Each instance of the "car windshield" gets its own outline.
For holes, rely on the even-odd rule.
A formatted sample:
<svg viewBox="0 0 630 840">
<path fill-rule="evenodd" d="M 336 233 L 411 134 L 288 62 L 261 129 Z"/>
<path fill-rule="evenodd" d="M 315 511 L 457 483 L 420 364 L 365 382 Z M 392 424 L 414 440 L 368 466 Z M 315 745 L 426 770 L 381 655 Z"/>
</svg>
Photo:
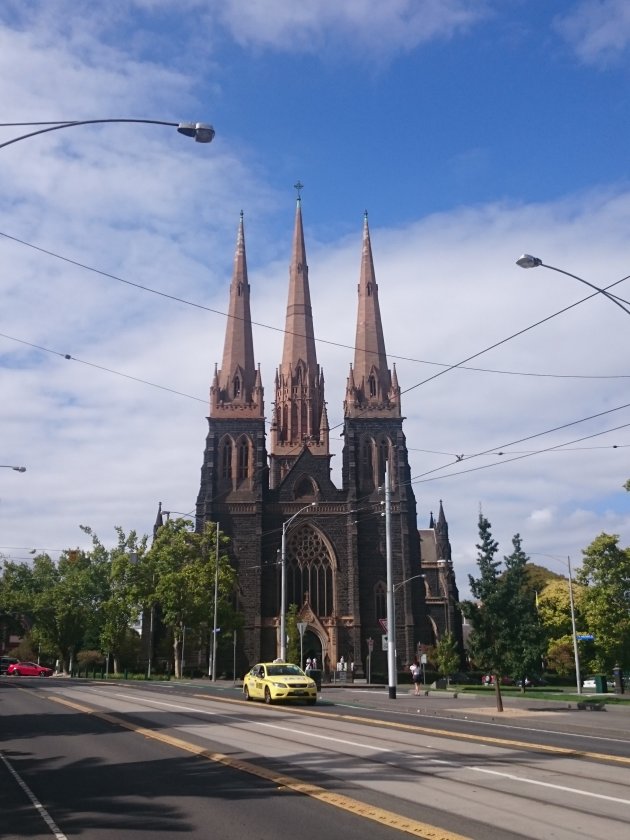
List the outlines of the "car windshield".
<svg viewBox="0 0 630 840">
<path fill-rule="evenodd" d="M 290 664 L 275 664 L 267 666 L 267 672 L 268 676 L 301 676 L 304 674 L 298 666 Z"/>
</svg>

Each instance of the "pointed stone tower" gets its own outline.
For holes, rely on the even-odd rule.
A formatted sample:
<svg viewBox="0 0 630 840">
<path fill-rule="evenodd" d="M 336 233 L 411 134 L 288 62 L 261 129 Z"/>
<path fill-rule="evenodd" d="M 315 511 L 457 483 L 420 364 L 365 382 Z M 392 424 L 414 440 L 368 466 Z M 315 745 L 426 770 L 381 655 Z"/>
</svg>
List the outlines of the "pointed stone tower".
<svg viewBox="0 0 630 840">
<path fill-rule="evenodd" d="M 437 522 L 431 514 L 428 528 L 419 531 L 422 548 L 422 570 L 425 576 L 427 618 L 430 624 L 432 636 L 431 643 L 436 644 L 447 633 L 453 633 L 463 654 L 463 637 L 461 616 L 457 608 L 459 596 L 452 560 L 448 523 L 445 516 L 442 500 L 440 500 Z"/>
<path fill-rule="evenodd" d="M 388 463 L 392 494 L 392 532 L 393 584 L 396 589 L 396 637 L 399 656 L 406 661 L 411 661 L 416 652 L 416 643 L 427 641 L 427 627 L 424 618 L 424 588 L 418 574 L 421 562 L 419 538 L 416 521 L 416 502 L 410 480 L 410 469 L 401 413 L 400 389 L 395 370 L 391 373 L 387 360 L 367 214 L 364 218 L 354 361 L 347 380 L 344 413 L 343 482 L 350 499 L 359 510 L 381 503 L 384 498 L 385 467 Z M 359 512 L 357 535 L 357 571 L 362 632 L 372 632 L 384 617 L 384 594 L 386 586 L 386 559 L 381 520 L 371 512 Z"/>
<path fill-rule="evenodd" d="M 237 606 L 247 616 L 244 655 L 247 659 L 255 659 L 260 648 L 260 627 L 256 627 L 255 616 L 260 614 L 260 535 L 262 528 L 262 498 L 268 483 L 263 391 L 260 370 L 255 366 L 243 218 L 241 214 L 238 230 L 221 368 L 215 370 L 210 390 L 210 408 L 206 441 L 196 512 L 197 529 L 201 529 L 206 521 L 219 522 L 222 532 L 231 536 L 230 557 L 238 576 L 238 588 L 235 597 Z"/>
<path fill-rule="evenodd" d="M 302 199 L 298 198 L 295 217 L 292 252 L 289 274 L 289 288 L 286 312 L 284 344 L 281 364 L 277 370 L 275 381 L 275 402 L 270 432 L 270 486 L 274 488 L 279 486 L 305 448 L 315 457 L 326 459 L 326 465 L 330 463 L 329 432 L 324 393 L 324 375 L 317 362 L 301 206 Z"/>
</svg>

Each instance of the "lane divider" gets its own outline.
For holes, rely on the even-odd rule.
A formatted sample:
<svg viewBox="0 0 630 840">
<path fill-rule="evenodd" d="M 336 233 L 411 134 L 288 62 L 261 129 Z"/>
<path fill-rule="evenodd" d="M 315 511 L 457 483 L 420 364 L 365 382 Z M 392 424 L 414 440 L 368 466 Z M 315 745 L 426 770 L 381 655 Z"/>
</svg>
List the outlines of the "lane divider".
<svg viewBox="0 0 630 840">
<path fill-rule="evenodd" d="M 630 766 L 630 757 L 607 754 L 524 741 L 507 739 L 468 733 L 460 733 L 442 729 L 414 724 L 366 718 L 356 715 L 318 712 L 311 709 L 296 707 L 292 710 L 305 715 L 363 724 L 367 726 L 390 728 L 402 731 L 466 741 L 502 747 L 522 749 L 532 752 L 544 752 L 566 757 L 605 762 L 610 762 Z M 239 703 L 250 705 L 249 701 L 195 694 L 196 698 L 214 702 Z M 262 706 L 271 712 L 280 710 L 271 706 Z"/>
<path fill-rule="evenodd" d="M 116 716 L 58 696 L 47 696 L 48 700 L 139 734 L 149 739 L 155 740 L 205 759 L 271 782 L 281 788 L 305 795 L 329 805 L 424 840 L 472 840 L 469 837 L 448 831 L 432 825 L 408 818 L 398 814 L 325 789 L 319 786 L 257 765 L 247 761 L 210 751 L 179 738 L 139 726 Z"/>
</svg>

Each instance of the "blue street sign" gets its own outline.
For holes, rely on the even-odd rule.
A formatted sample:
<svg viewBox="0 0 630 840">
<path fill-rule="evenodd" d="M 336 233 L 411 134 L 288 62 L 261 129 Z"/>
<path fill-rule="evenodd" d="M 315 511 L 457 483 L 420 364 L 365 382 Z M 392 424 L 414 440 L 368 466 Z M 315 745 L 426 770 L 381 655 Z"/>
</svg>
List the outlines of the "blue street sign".
<svg viewBox="0 0 630 840">
<path fill-rule="evenodd" d="M 591 634 L 580 634 L 582 635 L 577 635 L 577 639 L 583 641 L 593 641 L 595 637 Z"/>
</svg>

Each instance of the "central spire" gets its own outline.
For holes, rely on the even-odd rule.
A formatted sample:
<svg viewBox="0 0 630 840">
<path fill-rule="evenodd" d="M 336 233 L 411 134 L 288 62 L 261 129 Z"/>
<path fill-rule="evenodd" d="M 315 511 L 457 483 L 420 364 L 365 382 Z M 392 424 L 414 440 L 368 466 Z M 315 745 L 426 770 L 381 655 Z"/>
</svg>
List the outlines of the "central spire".
<svg viewBox="0 0 630 840">
<path fill-rule="evenodd" d="M 313 371 L 317 367 L 317 363 L 312 312 L 308 279 L 308 271 L 301 210 L 301 200 L 299 197 L 297 201 L 290 269 L 290 280 L 287 307 L 283 354 L 281 368 L 283 374 L 287 376 L 300 360 Z"/>
<path fill-rule="evenodd" d="M 328 423 L 326 415 L 324 396 L 324 378 L 317 361 L 301 206 L 301 198 L 298 197 L 296 209 L 289 277 L 289 286 L 282 360 L 276 375 L 276 401 L 270 436 L 270 454 L 296 457 L 306 445 L 316 455 L 329 455 Z M 285 461 L 285 473 L 290 461 Z"/>
</svg>

